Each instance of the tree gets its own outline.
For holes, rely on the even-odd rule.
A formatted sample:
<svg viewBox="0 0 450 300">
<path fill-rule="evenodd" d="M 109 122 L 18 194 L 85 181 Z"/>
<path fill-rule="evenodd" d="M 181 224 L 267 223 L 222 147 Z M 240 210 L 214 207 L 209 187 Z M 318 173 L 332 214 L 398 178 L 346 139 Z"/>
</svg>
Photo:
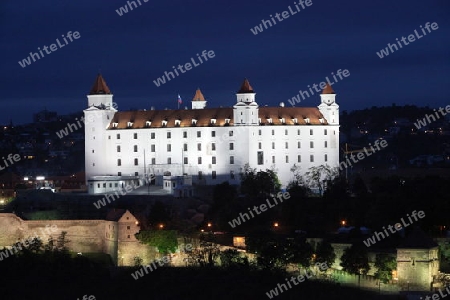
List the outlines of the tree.
<svg viewBox="0 0 450 300">
<path fill-rule="evenodd" d="M 135 234 L 136 238 L 143 243 L 157 248 L 159 252 L 164 255 L 175 252 L 178 246 L 177 236 L 176 231 L 172 230 L 158 230 L 142 231 L 142 229 L 139 233 Z"/>
<path fill-rule="evenodd" d="M 322 165 L 318 166 L 310 167 L 305 174 L 306 178 L 306 182 L 310 188 L 317 188 L 321 197 L 324 191 L 327 186 L 328 182 L 332 180 L 333 178 L 337 176 L 337 172 L 336 168 L 332 168 L 327 165 Z"/>
<path fill-rule="evenodd" d="M 149 225 L 162 223 L 166 223 L 171 220 L 169 210 L 165 204 L 160 201 L 156 201 L 152 206 L 149 214 L 148 215 L 148 220 L 153 224 L 149 224 Z"/>
<path fill-rule="evenodd" d="M 240 252 L 239 252 L 235 249 L 228 249 L 226 250 L 221 252 L 219 255 L 221 263 L 221 266 L 225 268 L 242 267 L 249 267 L 249 262 L 247 257 L 246 256 L 242 256 Z"/>
<path fill-rule="evenodd" d="M 370 268 L 368 261 L 368 255 L 366 247 L 363 246 L 358 243 L 353 245 L 349 248 L 345 249 L 344 253 L 341 258 L 341 264 L 340 264 L 343 268 L 343 270 L 351 274 L 355 274 L 359 275 L 363 274 L 367 274 Z"/>
<path fill-rule="evenodd" d="M 396 259 L 394 256 L 384 253 L 380 253 L 376 255 L 375 268 L 376 266 L 377 270 L 375 274 L 375 278 L 379 279 L 380 281 L 384 283 L 388 283 L 392 278 L 392 271 L 396 269 L 397 268 L 397 264 Z"/>
<path fill-rule="evenodd" d="M 209 267 L 213 267 L 215 263 L 217 258 L 220 254 L 220 250 L 218 245 L 213 242 L 214 237 L 211 233 L 202 235 L 200 237 L 200 246 L 187 252 L 188 255 L 187 260 L 188 264 L 196 266 L 204 267 L 208 266 Z"/>
<path fill-rule="evenodd" d="M 331 268 L 336 258 L 336 253 L 335 255 L 334 249 L 330 243 L 326 241 L 321 241 L 323 242 L 319 242 L 316 249 L 316 253 L 315 262 L 323 263 L 327 263 L 328 268 Z"/>
<path fill-rule="evenodd" d="M 241 192 L 252 197 L 255 197 L 261 194 L 266 195 L 277 192 L 281 189 L 281 184 L 275 171 L 268 169 L 266 171 L 262 171 L 256 172 L 256 169 L 252 169 L 247 162 L 244 166 L 240 173 L 241 179 Z"/>
</svg>

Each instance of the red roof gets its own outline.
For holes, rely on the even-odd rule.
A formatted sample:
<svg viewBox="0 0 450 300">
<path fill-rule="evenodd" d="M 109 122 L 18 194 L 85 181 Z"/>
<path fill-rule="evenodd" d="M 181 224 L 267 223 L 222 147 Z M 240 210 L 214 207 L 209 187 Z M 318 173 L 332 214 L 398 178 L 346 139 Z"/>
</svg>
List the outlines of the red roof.
<svg viewBox="0 0 450 300">
<path fill-rule="evenodd" d="M 186 110 L 162 110 L 134 111 L 116 112 L 109 125 L 108 129 L 118 129 L 159 128 L 190 127 L 225 126 L 234 124 L 233 119 L 233 108 L 213 108 Z M 327 120 L 320 121 L 323 116 L 317 107 L 259 107 L 259 118 L 261 118 L 261 125 L 269 125 L 268 119 L 272 119 L 272 125 L 307 125 L 304 119 L 309 118 L 309 124 L 316 125 L 327 124 Z M 215 124 L 212 124 L 211 119 L 216 119 Z M 197 121 L 193 126 L 193 119 Z M 229 118 L 229 124 L 225 121 Z M 297 123 L 294 123 L 294 119 L 297 119 Z M 283 118 L 285 123 L 281 123 Z M 146 122 L 151 121 L 150 125 Z"/>
<path fill-rule="evenodd" d="M 325 88 L 323 89 L 322 94 L 335 94 L 335 93 L 330 84 L 328 83 L 327 83 Z"/>
<path fill-rule="evenodd" d="M 250 84 L 248 80 L 246 79 L 245 79 L 240 89 L 237 93 L 254 93 L 253 89 Z"/>
<path fill-rule="evenodd" d="M 197 89 L 193 99 L 191 100 L 194 101 L 206 101 L 201 91 L 199 90 L 201 89 Z"/>
<path fill-rule="evenodd" d="M 106 83 L 101 74 L 98 74 L 98 75 L 92 87 L 89 94 L 91 95 L 106 94 L 111 94 L 111 92 L 109 88 Z"/>
</svg>

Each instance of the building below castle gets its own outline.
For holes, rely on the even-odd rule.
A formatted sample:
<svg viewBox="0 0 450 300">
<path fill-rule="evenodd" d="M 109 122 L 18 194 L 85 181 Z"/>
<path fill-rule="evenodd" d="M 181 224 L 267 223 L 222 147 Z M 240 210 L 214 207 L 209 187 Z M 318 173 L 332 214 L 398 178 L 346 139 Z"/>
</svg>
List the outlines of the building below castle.
<svg viewBox="0 0 450 300">
<path fill-rule="evenodd" d="M 161 110 L 118 111 L 113 105 L 113 95 L 102 76 L 98 75 L 88 96 L 88 108 L 84 109 L 85 131 L 85 163 L 86 177 L 89 193 L 107 193 L 131 185 L 138 186 L 146 183 L 164 186 L 164 176 L 175 176 L 171 182 L 173 189 L 183 189 L 183 176 L 188 176 L 188 181 L 197 184 L 212 185 L 227 181 L 233 184 L 240 184 L 239 173 L 246 164 L 258 170 L 274 169 L 284 187 L 295 178 L 291 168 L 295 166 L 304 174 L 310 167 L 322 165 L 338 166 L 339 158 L 339 107 L 334 100 L 336 95 L 329 84 L 322 90 L 320 106 L 316 107 L 285 107 L 282 102 L 279 107 L 260 107 L 255 98 L 256 94 L 246 78 L 236 95 L 236 101 L 232 107 L 206 108 L 207 101 L 199 88 L 193 97 L 191 109 Z M 183 193 L 190 193 L 188 187 Z"/>
</svg>

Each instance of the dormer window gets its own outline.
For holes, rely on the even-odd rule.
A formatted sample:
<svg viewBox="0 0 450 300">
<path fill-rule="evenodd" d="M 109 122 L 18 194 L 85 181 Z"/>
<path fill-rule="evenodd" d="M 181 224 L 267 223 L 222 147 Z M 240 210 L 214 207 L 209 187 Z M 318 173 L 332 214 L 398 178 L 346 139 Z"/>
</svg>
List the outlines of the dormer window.
<svg viewBox="0 0 450 300">
<path fill-rule="evenodd" d="M 133 122 L 129 121 L 128 123 L 127 121 L 127 127 L 130 128 L 133 126 Z"/>
<path fill-rule="evenodd" d="M 181 122 L 181 120 L 177 119 L 175 121 L 175 126 L 178 127 L 180 126 Z"/>
<path fill-rule="evenodd" d="M 320 123 L 323 124 L 324 124 L 324 118 L 319 118 Z"/>
<path fill-rule="evenodd" d="M 304 122 L 307 124 L 310 124 L 310 118 L 304 118 Z"/>
<path fill-rule="evenodd" d="M 197 122 L 197 119 L 192 119 L 191 125 L 192 124 L 194 126 L 196 126 Z"/>
<path fill-rule="evenodd" d="M 151 125 L 151 121 L 146 121 L 145 125 L 146 127 L 150 127 Z"/>
<path fill-rule="evenodd" d="M 162 127 L 166 127 L 167 125 L 167 120 L 162 120 Z"/>
<path fill-rule="evenodd" d="M 212 119 L 210 120 L 211 124 L 211 125 L 215 125 L 216 123 L 216 119 Z"/>
<path fill-rule="evenodd" d="M 229 126 L 230 122 L 230 119 L 226 118 L 225 120 L 225 124 L 228 124 Z"/>
<path fill-rule="evenodd" d="M 298 123 L 298 119 L 296 118 L 294 118 L 292 119 L 293 123 L 297 125 Z"/>
<path fill-rule="evenodd" d="M 113 122 L 112 125 L 113 128 L 117 128 L 118 127 L 118 123 L 117 122 Z"/>
<path fill-rule="evenodd" d="M 267 123 L 272 124 L 273 124 L 272 118 L 267 118 L 266 121 L 267 119 Z"/>
<path fill-rule="evenodd" d="M 285 124 L 285 118 L 279 118 L 279 120 L 281 124 Z"/>
<path fill-rule="evenodd" d="M 261 124 L 261 118 L 258 118 L 258 123 Z"/>
</svg>

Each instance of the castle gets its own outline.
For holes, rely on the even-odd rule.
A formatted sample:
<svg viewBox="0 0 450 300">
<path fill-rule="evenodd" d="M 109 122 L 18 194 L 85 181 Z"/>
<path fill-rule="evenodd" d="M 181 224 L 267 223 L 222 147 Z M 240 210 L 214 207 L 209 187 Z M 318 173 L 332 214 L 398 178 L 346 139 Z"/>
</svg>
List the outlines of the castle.
<svg viewBox="0 0 450 300">
<path fill-rule="evenodd" d="M 285 107 L 282 102 L 279 107 L 260 107 L 255 99 L 256 94 L 246 78 L 236 95 L 237 99 L 232 107 L 206 108 L 207 101 L 199 88 L 193 97 L 191 109 L 163 110 L 118 111 L 113 104 L 113 95 L 102 76 L 98 75 L 88 97 L 88 108 L 84 109 L 85 131 L 85 162 L 86 178 L 89 194 L 112 192 L 131 184 L 138 187 L 146 182 L 162 186 L 166 176 L 189 177 L 189 181 L 195 184 L 214 185 L 228 180 L 231 184 L 240 184 L 239 172 L 245 164 L 258 170 L 274 169 L 284 187 L 295 177 L 291 169 L 295 165 L 304 174 L 310 167 L 322 165 L 337 166 L 339 161 L 339 107 L 335 100 L 336 95 L 329 84 L 324 88 L 321 95 L 321 104 L 317 107 Z"/>
</svg>

